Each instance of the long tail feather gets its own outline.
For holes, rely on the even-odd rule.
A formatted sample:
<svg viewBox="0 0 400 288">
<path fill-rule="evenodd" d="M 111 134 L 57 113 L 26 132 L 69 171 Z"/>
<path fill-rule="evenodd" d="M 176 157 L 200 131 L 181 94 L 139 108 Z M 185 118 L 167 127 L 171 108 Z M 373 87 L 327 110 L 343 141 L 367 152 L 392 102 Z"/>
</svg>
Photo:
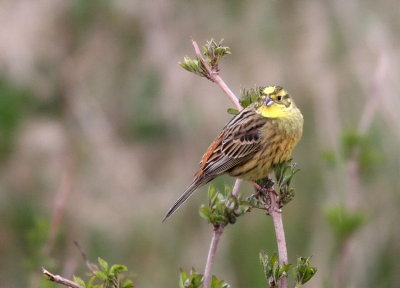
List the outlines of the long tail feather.
<svg viewBox="0 0 400 288">
<path fill-rule="evenodd" d="M 177 210 L 192 194 L 198 187 L 206 183 L 212 179 L 196 178 L 194 180 L 172 206 L 168 211 L 162 221 L 163 222 Z"/>
</svg>

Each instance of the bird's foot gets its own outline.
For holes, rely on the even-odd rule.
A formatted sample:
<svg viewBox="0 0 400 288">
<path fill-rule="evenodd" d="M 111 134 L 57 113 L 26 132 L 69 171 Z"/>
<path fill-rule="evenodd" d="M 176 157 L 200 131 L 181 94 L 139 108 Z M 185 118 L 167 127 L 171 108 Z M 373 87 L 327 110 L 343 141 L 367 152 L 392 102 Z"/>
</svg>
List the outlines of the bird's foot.
<svg viewBox="0 0 400 288">
<path fill-rule="evenodd" d="M 273 180 L 269 178 L 267 178 L 257 182 L 252 182 L 252 183 L 256 190 L 255 197 L 256 198 L 260 200 L 264 203 L 264 208 L 267 212 L 268 215 L 271 214 L 273 208 L 273 212 L 277 212 L 280 213 L 282 212 L 281 207 L 277 207 L 275 204 L 279 197 L 273 186 L 275 184 Z M 274 200 L 271 199 L 274 198 Z"/>
</svg>

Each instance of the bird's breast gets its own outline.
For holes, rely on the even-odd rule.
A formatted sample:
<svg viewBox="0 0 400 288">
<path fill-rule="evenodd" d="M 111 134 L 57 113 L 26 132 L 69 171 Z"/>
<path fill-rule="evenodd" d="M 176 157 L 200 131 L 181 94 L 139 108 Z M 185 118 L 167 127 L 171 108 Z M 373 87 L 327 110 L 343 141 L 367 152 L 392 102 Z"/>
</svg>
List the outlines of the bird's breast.
<svg viewBox="0 0 400 288">
<path fill-rule="evenodd" d="M 271 119 L 271 121 L 260 130 L 260 137 L 263 139 L 262 144 L 258 150 L 248 159 L 241 164 L 233 168 L 228 172 L 231 176 L 240 178 L 251 181 L 254 181 L 266 178 L 271 171 L 274 165 L 287 161 L 291 158 L 292 151 L 300 139 L 302 134 L 302 125 L 303 121 L 301 113 L 299 119 Z"/>
</svg>

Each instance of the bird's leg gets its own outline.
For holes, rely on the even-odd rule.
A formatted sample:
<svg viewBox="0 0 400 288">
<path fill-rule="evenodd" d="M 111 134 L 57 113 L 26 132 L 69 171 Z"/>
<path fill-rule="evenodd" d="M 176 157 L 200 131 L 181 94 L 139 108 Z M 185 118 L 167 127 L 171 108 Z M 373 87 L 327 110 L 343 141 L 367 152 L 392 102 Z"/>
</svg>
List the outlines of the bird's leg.
<svg viewBox="0 0 400 288">
<path fill-rule="evenodd" d="M 258 195 L 263 192 L 265 193 L 268 190 L 272 189 L 273 185 L 275 184 L 273 180 L 271 178 L 267 177 L 267 178 L 257 181 L 259 182 L 252 181 L 251 183 L 254 187 L 256 191 L 257 196 Z"/>
<path fill-rule="evenodd" d="M 265 210 L 270 211 L 271 207 L 271 193 L 275 193 L 273 194 L 276 195 L 276 191 L 273 189 L 274 181 L 268 177 L 268 178 L 262 180 L 257 182 L 251 182 L 253 186 L 254 186 L 256 191 L 255 196 L 255 198 L 261 200 L 264 204 L 264 206 Z"/>
<path fill-rule="evenodd" d="M 255 198 L 259 199 L 264 205 L 264 209 L 268 211 L 267 212 L 269 215 L 272 209 L 278 209 L 277 213 L 281 210 L 277 208 L 276 203 L 279 197 L 274 188 L 273 187 L 275 183 L 272 179 L 269 177 L 257 182 L 252 182 L 253 185 L 256 191 L 255 196 Z M 272 203 L 272 201 L 271 197 L 275 198 L 274 199 L 274 203 Z"/>
</svg>

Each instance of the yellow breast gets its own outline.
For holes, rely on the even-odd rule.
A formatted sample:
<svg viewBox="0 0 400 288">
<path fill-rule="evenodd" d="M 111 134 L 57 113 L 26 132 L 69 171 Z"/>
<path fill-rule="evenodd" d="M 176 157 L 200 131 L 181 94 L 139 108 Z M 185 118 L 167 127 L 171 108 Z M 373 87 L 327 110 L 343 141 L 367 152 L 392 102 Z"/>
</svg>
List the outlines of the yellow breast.
<svg viewBox="0 0 400 288">
<path fill-rule="evenodd" d="M 263 105 L 257 109 L 257 113 L 261 114 L 263 117 L 270 118 L 276 118 L 287 117 L 289 114 L 289 112 L 284 109 L 282 109 L 282 107 L 277 105 L 267 106 Z"/>
</svg>

